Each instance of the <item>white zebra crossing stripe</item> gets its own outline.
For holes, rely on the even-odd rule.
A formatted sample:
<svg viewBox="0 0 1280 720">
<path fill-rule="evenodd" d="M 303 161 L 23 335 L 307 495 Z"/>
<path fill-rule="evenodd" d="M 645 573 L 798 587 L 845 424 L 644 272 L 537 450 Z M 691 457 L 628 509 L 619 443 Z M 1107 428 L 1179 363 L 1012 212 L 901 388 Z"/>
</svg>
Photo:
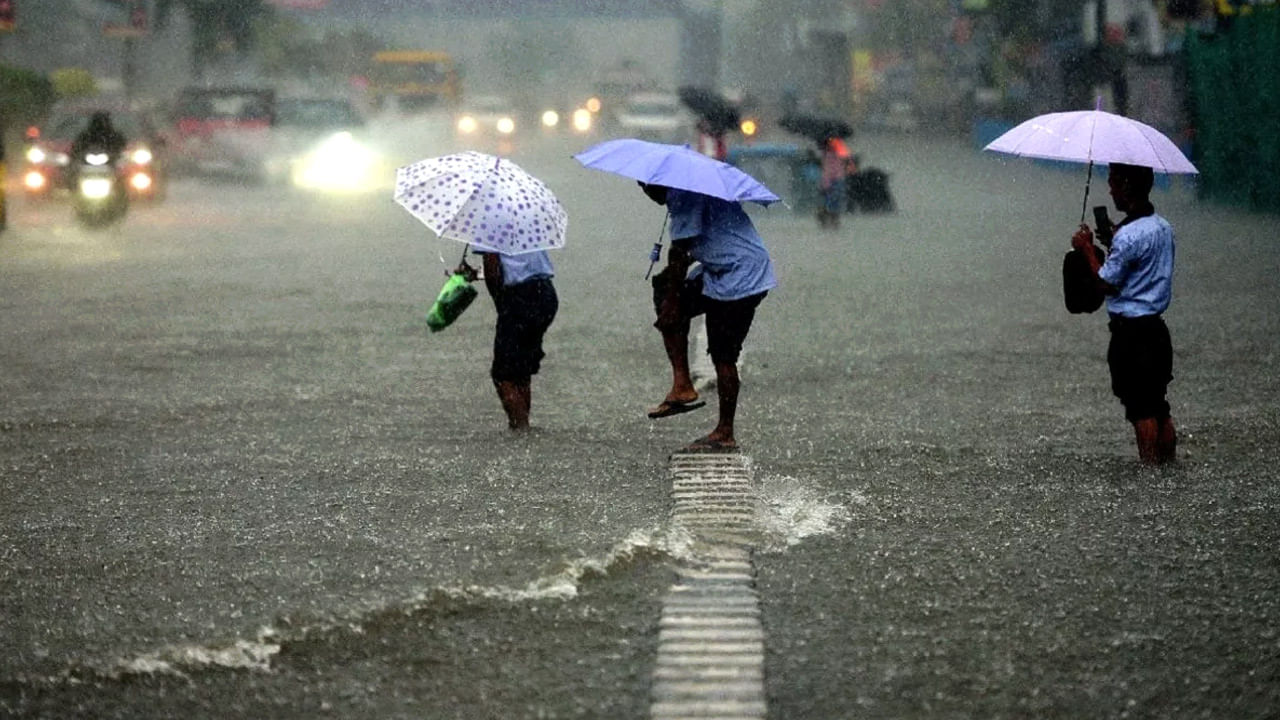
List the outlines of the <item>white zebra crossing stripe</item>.
<svg viewBox="0 0 1280 720">
<path fill-rule="evenodd" d="M 672 479 L 673 522 L 691 534 L 695 540 L 693 558 L 677 571 L 677 582 L 665 598 L 659 627 L 658 656 L 654 671 L 650 715 L 653 720 L 716 718 L 720 720 L 761 720 L 767 715 L 763 681 L 764 635 L 751 560 L 751 548 L 757 543 L 756 512 L 758 497 L 746 458 L 739 455 L 673 454 L 668 471 Z"/>
</svg>

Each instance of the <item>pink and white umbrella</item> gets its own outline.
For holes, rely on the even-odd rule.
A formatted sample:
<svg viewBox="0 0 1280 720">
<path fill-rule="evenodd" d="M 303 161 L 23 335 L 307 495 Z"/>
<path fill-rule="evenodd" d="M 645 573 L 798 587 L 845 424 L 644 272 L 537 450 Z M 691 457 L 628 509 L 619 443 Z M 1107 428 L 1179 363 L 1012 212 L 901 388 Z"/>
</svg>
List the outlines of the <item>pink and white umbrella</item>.
<svg viewBox="0 0 1280 720">
<path fill-rule="evenodd" d="M 1198 174 L 1198 170 L 1164 134 L 1144 123 L 1100 110 L 1048 113 L 1028 120 L 1001 135 L 983 149 L 1024 157 L 1093 164 L 1121 163 L 1152 168 L 1158 174 Z"/>
<path fill-rule="evenodd" d="M 1149 167 L 1160 174 L 1198 174 L 1198 170 L 1164 134 L 1147 124 L 1098 109 L 1094 110 L 1050 113 L 1027 120 L 1003 134 L 983 149 L 1023 157 L 1088 164 L 1088 169 L 1081 218 L 1083 222 L 1094 164 L 1123 164 Z"/>
</svg>

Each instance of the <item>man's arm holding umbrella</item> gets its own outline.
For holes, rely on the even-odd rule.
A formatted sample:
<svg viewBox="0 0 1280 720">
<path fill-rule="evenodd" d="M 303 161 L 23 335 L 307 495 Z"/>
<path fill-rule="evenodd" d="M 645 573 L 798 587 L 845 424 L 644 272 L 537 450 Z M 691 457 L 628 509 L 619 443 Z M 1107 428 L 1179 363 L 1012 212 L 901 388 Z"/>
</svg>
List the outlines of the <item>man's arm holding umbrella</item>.
<svg viewBox="0 0 1280 720">
<path fill-rule="evenodd" d="M 503 287 L 503 272 L 501 262 L 497 253 L 481 253 L 482 261 L 483 277 L 487 290 L 491 297 L 496 300 Z M 468 282 L 472 282 L 479 278 L 480 273 L 478 269 L 471 266 L 465 260 L 453 271 L 463 275 Z"/>
</svg>

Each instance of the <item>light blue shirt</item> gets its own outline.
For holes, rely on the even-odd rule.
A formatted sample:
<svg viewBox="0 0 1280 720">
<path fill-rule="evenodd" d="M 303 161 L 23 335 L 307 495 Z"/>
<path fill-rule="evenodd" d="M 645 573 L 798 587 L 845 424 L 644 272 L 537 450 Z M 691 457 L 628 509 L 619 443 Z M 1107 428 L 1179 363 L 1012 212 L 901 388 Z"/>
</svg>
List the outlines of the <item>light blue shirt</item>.
<svg viewBox="0 0 1280 720">
<path fill-rule="evenodd" d="M 548 253 L 544 250 L 530 252 L 513 255 L 497 253 L 502 267 L 504 287 L 515 285 L 537 277 L 543 277 L 550 278 L 554 276 L 554 270 Z M 473 248 L 473 252 L 477 254 L 486 254 Z"/>
<path fill-rule="evenodd" d="M 702 266 L 694 273 L 701 272 L 703 279 L 703 295 L 712 299 L 726 301 L 749 297 L 772 289 L 777 286 L 770 257 L 760 237 L 740 203 L 728 201 L 697 193 L 671 188 L 667 197 L 667 208 L 671 218 L 671 236 L 673 243 L 677 242 Z"/>
<path fill-rule="evenodd" d="M 1169 223 L 1159 215 L 1153 214 L 1126 223 L 1116 232 L 1111 249 L 1098 274 L 1100 278 L 1116 288 L 1119 293 L 1106 299 L 1109 313 L 1130 317 L 1138 317 L 1163 313 L 1170 304 L 1175 251 L 1174 233 Z"/>
</svg>

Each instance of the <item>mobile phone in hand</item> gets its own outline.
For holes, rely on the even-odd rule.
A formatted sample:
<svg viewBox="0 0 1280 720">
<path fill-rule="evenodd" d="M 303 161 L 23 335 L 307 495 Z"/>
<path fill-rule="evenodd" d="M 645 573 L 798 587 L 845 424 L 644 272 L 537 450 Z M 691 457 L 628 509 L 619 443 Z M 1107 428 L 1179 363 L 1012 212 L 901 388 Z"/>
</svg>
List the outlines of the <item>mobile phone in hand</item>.
<svg viewBox="0 0 1280 720">
<path fill-rule="evenodd" d="M 1114 229 L 1105 206 L 1094 206 L 1093 211 L 1095 222 L 1095 234 L 1101 244 L 1107 247 L 1111 245 Z"/>
</svg>

